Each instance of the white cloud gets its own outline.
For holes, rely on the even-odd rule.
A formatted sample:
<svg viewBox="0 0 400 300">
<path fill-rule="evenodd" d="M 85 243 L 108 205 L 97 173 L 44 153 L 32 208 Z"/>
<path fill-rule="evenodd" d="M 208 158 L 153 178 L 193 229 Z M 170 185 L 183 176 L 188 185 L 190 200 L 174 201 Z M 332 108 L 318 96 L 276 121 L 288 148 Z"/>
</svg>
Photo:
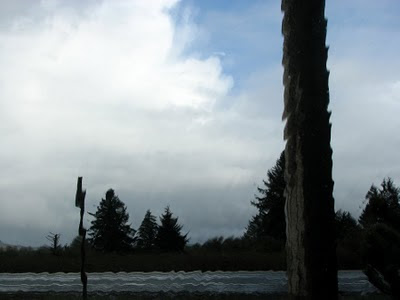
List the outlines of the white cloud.
<svg viewBox="0 0 400 300">
<path fill-rule="evenodd" d="M 160 212 L 165 205 L 187 197 L 187 192 L 206 188 L 220 191 L 226 189 L 231 198 L 211 196 L 206 200 L 199 195 L 190 195 L 185 210 L 178 210 L 195 237 L 200 238 L 208 233 L 196 227 L 202 217 L 194 213 L 198 200 L 211 205 L 213 201 L 237 202 L 240 207 L 249 207 L 249 197 L 243 197 L 244 191 L 251 196 L 254 188 L 253 183 L 265 166 L 259 166 L 259 160 L 265 162 L 261 155 L 263 142 L 252 138 L 243 138 L 239 132 L 254 126 L 246 117 L 241 117 L 240 112 L 219 112 L 214 108 L 217 102 L 227 98 L 234 83 L 232 77 L 224 73 L 218 55 L 200 58 L 197 54 L 184 53 L 185 47 L 192 42 L 197 31 L 189 18 L 177 27 L 168 12 L 178 1 L 109 1 L 95 2 L 79 11 L 72 9 L 63 1 L 43 1 L 41 9 L 15 16 L 10 24 L 0 31 L 2 43 L 0 48 L 1 116 L 5 122 L 0 131 L 3 137 L 3 145 L 0 151 L 3 175 L 0 180 L 0 189 L 3 199 L 16 199 L 12 201 L 2 200 L 0 206 L 0 225 L 19 233 L 11 242 L 41 244 L 40 236 L 48 231 L 61 231 L 67 242 L 75 233 L 78 212 L 72 207 L 76 176 L 83 175 L 88 192 L 88 208 L 96 205 L 107 189 L 113 187 L 127 205 L 136 224 L 148 207 Z M 244 228 L 252 209 L 246 208 L 247 214 L 238 224 L 232 219 L 217 223 L 215 229 L 229 227 L 236 232 Z M 31 224 L 33 235 L 21 237 L 20 224 Z"/>
<path fill-rule="evenodd" d="M 400 123 L 398 116 L 400 109 L 398 82 L 398 75 L 394 74 L 389 70 L 400 66 L 399 64 L 393 64 L 390 57 L 375 57 L 361 53 L 357 56 L 348 55 L 346 59 L 337 57 L 333 53 L 330 65 L 331 72 L 330 83 L 332 118 L 332 144 L 334 152 L 334 171 L 336 203 L 337 208 L 344 208 L 349 210 L 356 216 L 360 215 L 363 205 L 362 203 L 371 184 L 379 185 L 386 176 L 391 176 L 398 185 L 400 181 L 400 163 L 397 152 L 400 147 L 400 139 L 398 135 L 398 130 Z M 372 60 L 376 61 L 370 64 Z"/>
<path fill-rule="evenodd" d="M 194 242 L 215 235 L 241 233 L 254 210 L 249 204 L 256 189 L 283 149 L 281 112 L 283 108 L 280 23 L 281 13 L 278 5 L 260 2 L 240 11 L 203 13 L 203 23 L 196 23 L 196 13 L 186 6 L 178 21 L 170 16 L 179 1 L 44 1 L 42 5 L 26 5 L 26 1 L 1 2 L 0 17 L 0 107 L 2 146 L 0 150 L 0 168 L 3 174 L 0 179 L 0 241 L 39 245 L 50 230 L 62 233 L 65 242 L 69 242 L 75 234 L 79 213 L 73 206 L 76 176 L 83 175 L 88 194 L 87 207 L 92 212 L 108 188 L 113 188 L 127 205 L 134 226 L 138 226 L 148 207 L 158 216 L 169 203 Z M 332 137 L 336 206 L 358 214 L 360 205 L 371 183 L 379 184 L 384 176 L 392 176 L 396 183 L 400 182 L 400 162 L 396 151 L 400 148 L 398 136 L 400 103 L 399 62 L 395 59 L 400 46 L 396 39 L 397 27 L 378 26 L 371 21 L 366 25 L 363 16 L 372 16 L 378 23 L 383 14 L 368 14 L 368 9 L 361 11 L 353 18 L 347 6 L 330 5 L 328 9 L 328 28 Z"/>
</svg>

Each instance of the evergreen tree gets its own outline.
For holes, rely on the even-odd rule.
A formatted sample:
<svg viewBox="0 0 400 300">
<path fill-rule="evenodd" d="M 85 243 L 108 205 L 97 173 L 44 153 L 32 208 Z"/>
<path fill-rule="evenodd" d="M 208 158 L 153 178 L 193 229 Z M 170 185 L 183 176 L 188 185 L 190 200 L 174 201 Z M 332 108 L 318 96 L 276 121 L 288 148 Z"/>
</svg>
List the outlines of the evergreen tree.
<svg viewBox="0 0 400 300">
<path fill-rule="evenodd" d="M 338 262 L 338 266 L 342 269 L 359 269 L 362 264 L 361 254 L 362 250 L 362 236 L 363 238 L 362 230 L 357 221 L 348 211 L 338 210 L 335 215 L 336 231 L 336 249 Z"/>
<path fill-rule="evenodd" d="M 91 223 L 89 235 L 91 236 L 90 241 L 94 248 L 100 250 L 108 252 L 115 251 L 125 251 L 130 250 L 134 241 L 135 230 L 131 228 L 129 224 L 127 224 L 129 217 L 125 204 L 115 195 L 114 190 L 110 189 L 106 193 L 106 198 L 101 200 L 100 204 L 97 208 L 97 212 L 92 215 L 96 218 Z"/>
<path fill-rule="evenodd" d="M 152 215 L 150 210 L 147 210 L 147 211 L 143 220 L 138 230 L 137 245 L 139 248 L 144 249 L 150 249 L 154 248 L 156 240 L 158 230 L 158 226 L 156 221 L 156 217 Z"/>
<path fill-rule="evenodd" d="M 365 238 L 363 252 L 365 267 L 364 272 L 367 276 L 370 282 L 383 292 L 392 296 L 392 299 L 400 299 L 400 233 L 391 227 L 383 223 L 378 223 L 371 225 L 365 230 Z"/>
<path fill-rule="evenodd" d="M 78 235 L 71 241 L 67 249 L 71 252 L 75 254 L 76 254 L 80 253 L 82 241 L 82 237 Z M 87 247 L 89 246 L 88 242 L 89 244 L 88 240 L 85 239 L 85 247 Z"/>
<path fill-rule="evenodd" d="M 389 178 L 382 181 L 380 189 L 372 185 L 366 196 L 366 205 L 359 219 L 360 224 L 365 228 L 375 224 L 382 223 L 393 228 L 394 229 L 400 231 L 400 206 L 399 202 L 400 198 L 400 189 L 395 186 L 391 178 Z"/>
<path fill-rule="evenodd" d="M 278 240 L 285 240 L 285 216 L 284 212 L 285 200 L 284 194 L 285 184 L 284 178 L 285 158 L 284 152 L 282 152 L 274 167 L 267 171 L 267 181 L 263 180 L 264 188 L 258 187 L 258 191 L 262 196 L 256 196 L 256 200 L 251 202 L 259 211 L 257 215 L 253 217 L 250 221 L 244 236 L 249 238 L 259 240 L 268 236 Z"/>
<path fill-rule="evenodd" d="M 349 234 L 359 229 L 359 224 L 358 226 L 356 219 L 348 212 L 340 209 L 336 212 L 335 216 L 336 230 L 336 235 L 338 240 L 342 240 L 344 238 Z"/>
<path fill-rule="evenodd" d="M 188 241 L 187 235 L 181 235 L 182 225 L 178 224 L 178 218 L 173 218 L 170 210 L 168 206 L 165 209 L 165 213 L 160 217 L 161 225 L 159 226 L 156 241 L 156 243 L 160 250 L 167 251 L 183 251 L 185 246 Z"/>
<path fill-rule="evenodd" d="M 381 184 L 381 188 L 372 185 L 366 196 L 366 205 L 359 219 L 359 221 L 363 228 L 365 233 L 365 237 L 363 245 L 363 258 L 365 266 L 364 272 L 368 277 L 369 281 L 383 292 L 392 295 L 393 299 L 400 299 L 400 275 L 398 271 L 400 267 L 400 189 L 395 186 L 391 178 L 386 178 Z"/>
<path fill-rule="evenodd" d="M 244 238 L 253 241 L 257 241 L 261 239 L 263 235 L 264 231 L 262 229 L 262 222 L 261 218 L 260 213 L 257 213 L 256 215 L 252 217 L 248 224 L 248 225 L 244 234 Z"/>
<path fill-rule="evenodd" d="M 79 250 L 81 245 L 82 239 L 82 237 L 78 235 L 72 240 L 72 241 L 69 246 L 70 249 L 75 249 L 73 250 L 77 249 Z"/>
</svg>

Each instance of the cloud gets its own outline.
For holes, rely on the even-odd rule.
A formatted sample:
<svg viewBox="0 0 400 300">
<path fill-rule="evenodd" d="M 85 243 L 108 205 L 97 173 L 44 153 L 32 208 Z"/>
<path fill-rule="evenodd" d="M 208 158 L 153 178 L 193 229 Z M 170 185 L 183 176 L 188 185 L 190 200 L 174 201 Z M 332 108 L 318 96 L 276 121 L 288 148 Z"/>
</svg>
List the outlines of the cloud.
<svg viewBox="0 0 400 300">
<path fill-rule="evenodd" d="M 371 184 L 379 185 L 384 177 L 391 176 L 396 183 L 400 183 L 400 161 L 396 152 L 400 145 L 400 140 L 397 133 L 400 123 L 397 115 L 400 110 L 398 83 L 400 78 L 398 72 L 400 64 L 395 58 L 400 48 L 400 43 L 392 37 L 399 34 L 398 26 L 393 26 L 393 7 L 394 3 L 386 2 L 380 7 L 375 7 L 371 1 L 364 6 L 353 3 L 345 7 L 333 5 L 328 6 L 328 44 L 330 45 L 328 63 L 330 71 L 330 89 L 332 116 L 332 144 L 333 148 L 336 207 L 350 210 L 356 217 L 360 214 L 363 207 L 362 203 Z"/>
<path fill-rule="evenodd" d="M 84 185 L 88 190 L 88 210 L 92 212 L 108 188 L 114 188 L 128 207 L 134 226 L 138 226 L 148 207 L 159 214 L 168 203 L 190 231 L 194 241 L 203 239 L 215 231 L 228 234 L 242 232 L 252 212 L 249 202 L 252 197 L 255 181 L 259 182 L 269 159 L 276 160 L 272 154 L 267 160 L 262 156 L 267 130 L 263 133 L 266 124 L 251 122 L 251 116 L 241 115 L 239 110 L 220 111 L 217 104 L 229 98 L 235 80 L 223 71 L 218 53 L 201 57 L 186 51 L 196 37 L 196 28 L 189 19 L 176 23 L 170 13 L 178 1 L 93 1 L 84 6 L 63 1 L 43 1 L 39 7 L 19 8 L 0 31 L 2 43 L 0 50 L 1 114 L 4 126 L 0 129 L 3 139 L 0 164 L 4 173 L 0 180 L 1 205 L 0 226 L 16 234 L 12 237 L 0 237 L 7 242 L 37 245 L 43 243 L 47 231 L 60 232 L 67 243 L 74 236 L 79 213 L 73 206 L 76 176 L 84 175 Z M 250 128 L 261 132 L 245 136 L 244 132 Z M 215 205 L 219 208 L 214 212 L 206 212 Z M 199 209 L 205 215 L 197 215 Z M 25 226 L 30 227 L 23 235 Z"/>
<path fill-rule="evenodd" d="M 134 228 L 138 227 L 147 209 L 159 216 L 169 204 L 195 243 L 216 235 L 240 234 L 255 210 L 250 203 L 268 168 L 272 167 L 283 148 L 281 115 L 283 110 L 281 53 L 282 43 L 279 5 L 258 1 L 236 10 L 207 6 L 196 8 L 184 1 L 161 0 L 147 1 L 43 1 L 33 6 L 17 0 L 2 2 L 0 12 L 0 109 L 2 145 L 0 149 L 0 196 L 0 240 L 10 243 L 40 245 L 49 231 L 62 233 L 62 242 L 70 242 L 76 233 L 79 214 L 73 203 L 77 176 L 83 175 L 87 195 L 87 209 L 93 212 L 108 188 L 113 188 L 127 205 Z M 397 132 L 400 90 L 397 55 L 400 45 L 394 37 L 398 31 L 390 2 L 385 2 L 384 8 L 352 4 L 327 6 L 331 110 L 336 208 L 348 209 L 357 216 L 364 197 L 371 183 L 379 184 L 384 176 L 392 176 L 396 183 L 400 180 L 400 162 L 396 153 L 400 145 Z"/>
</svg>

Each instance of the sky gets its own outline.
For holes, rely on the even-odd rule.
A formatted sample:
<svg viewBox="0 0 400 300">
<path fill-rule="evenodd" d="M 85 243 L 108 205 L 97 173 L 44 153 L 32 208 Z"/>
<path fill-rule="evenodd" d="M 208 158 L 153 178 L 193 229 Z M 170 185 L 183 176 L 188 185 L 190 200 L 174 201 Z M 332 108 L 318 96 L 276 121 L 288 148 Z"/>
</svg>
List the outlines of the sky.
<svg viewBox="0 0 400 300">
<path fill-rule="evenodd" d="M 127 206 L 133 228 L 137 229 L 148 208 L 159 217 L 168 204 L 194 244 L 215 236 L 240 236 L 256 209 L 250 205 L 269 168 L 274 165 L 284 147 L 282 113 L 283 109 L 281 12 L 279 0 L 148 0 L 67 0 L 6 0 L 0 2 L 0 131 L 2 139 L 0 150 L 0 240 L 4 243 L 35 246 L 44 245 L 49 232 L 61 233 L 61 244 L 69 244 L 78 231 L 79 210 L 74 206 L 77 176 L 83 176 L 83 186 L 87 189 L 86 210 L 93 213 L 108 189 L 112 188 Z M 346 209 L 358 218 L 364 206 L 365 195 L 372 184 L 379 185 L 388 175 L 400 186 L 400 117 L 400 17 L 400 2 L 396 0 L 354 0 L 350 1 L 327 1 L 326 14 L 328 21 L 327 42 L 332 132 L 334 195 L 337 209 Z M 84 218 L 86 227 L 90 227 L 91 215 Z"/>
</svg>

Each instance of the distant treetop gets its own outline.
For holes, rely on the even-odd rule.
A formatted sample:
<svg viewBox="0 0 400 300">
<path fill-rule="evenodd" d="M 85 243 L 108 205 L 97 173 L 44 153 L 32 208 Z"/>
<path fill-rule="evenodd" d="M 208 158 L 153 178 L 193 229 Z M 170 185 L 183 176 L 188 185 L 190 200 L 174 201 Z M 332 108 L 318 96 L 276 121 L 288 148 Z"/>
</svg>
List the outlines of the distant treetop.
<svg viewBox="0 0 400 300">
<path fill-rule="evenodd" d="M 91 245 L 92 244 L 96 249 L 108 252 L 115 251 L 126 251 L 131 249 L 133 245 L 135 232 L 128 223 L 129 217 L 126 206 L 115 194 L 114 189 L 109 189 L 106 193 L 106 198 L 101 200 L 96 212 L 94 215 L 95 219 L 90 223 L 92 224 L 89 231 Z"/>
</svg>

